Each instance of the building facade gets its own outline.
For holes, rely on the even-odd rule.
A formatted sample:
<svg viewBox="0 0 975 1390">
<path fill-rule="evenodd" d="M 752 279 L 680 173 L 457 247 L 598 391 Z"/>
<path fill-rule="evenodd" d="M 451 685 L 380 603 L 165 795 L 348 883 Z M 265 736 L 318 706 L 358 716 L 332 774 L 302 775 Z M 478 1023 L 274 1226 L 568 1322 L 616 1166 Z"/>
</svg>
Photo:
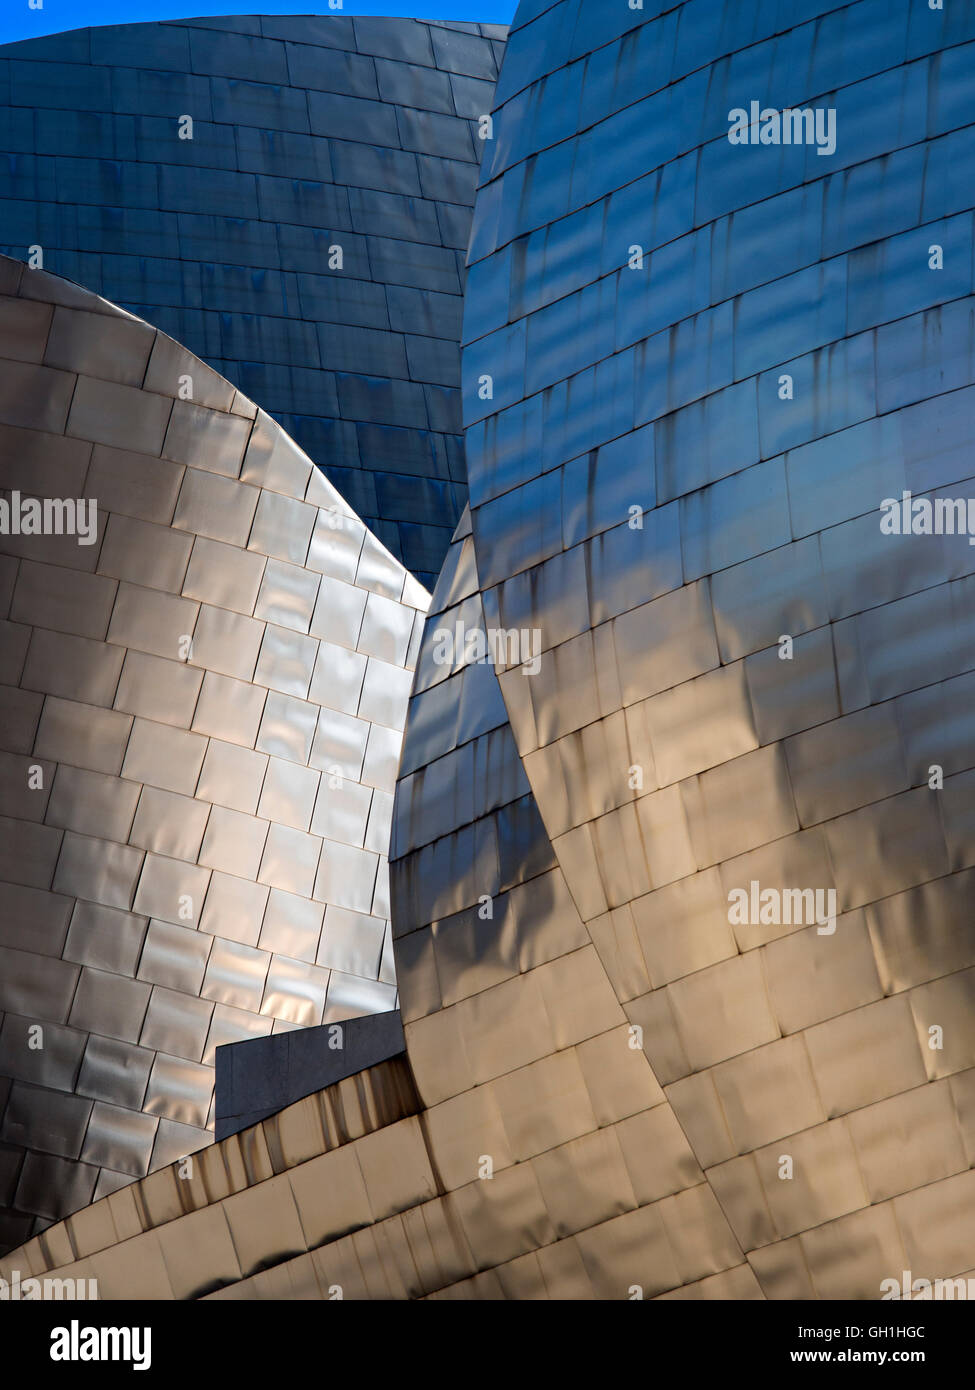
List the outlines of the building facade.
<svg viewBox="0 0 975 1390">
<path fill-rule="evenodd" d="M 463 384 L 470 499 L 441 572 L 419 645 L 392 820 L 391 915 L 410 1085 L 398 1056 L 362 1074 L 364 1094 L 381 1097 L 338 1126 L 341 1093 L 331 1086 L 207 1151 L 205 1174 L 158 1173 L 130 1189 L 14 1253 L 32 1271 L 99 1277 L 110 1295 L 138 1268 L 141 1297 L 878 1300 L 888 1280 L 972 1277 L 975 1140 L 975 946 L 970 927 L 972 719 L 970 448 L 975 387 L 971 93 L 975 9 L 801 0 L 742 8 L 713 0 L 611 7 L 597 0 L 523 0 L 508 39 L 474 217 L 465 308 Z"/>
<path fill-rule="evenodd" d="M 5 257 L 0 262 L 0 456 L 3 635 L 0 909 L 0 1245 L 13 1246 L 52 1221 L 212 1140 L 214 1050 L 223 1043 L 394 1008 L 396 991 L 389 927 L 387 849 L 402 728 L 427 594 L 366 528 L 314 465 L 262 409 L 163 333 L 68 282 Z M 54 507 L 58 534 L 35 532 L 30 508 Z"/>
<path fill-rule="evenodd" d="M 536 633 L 540 671 L 501 670 L 500 685 L 519 755 L 571 896 L 595 955 L 702 1171 L 699 1238 L 724 1295 L 756 1284 L 766 1298 L 879 1298 L 884 1278 L 963 1276 L 972 1265 L 975 946 L 966 901 L 973 859 L 972 574 L 973 281 L 972 6 L 806 3 L 741 8 L 704 0 L 632 10 L 569 0 L 520 6 L 498 90 L 497 130 L 478 192 L 465 320 L 464 393 L 474 550 L 487 620 Z M 619 1283 L 675 1284 L 665 1251 L 633 1253 L 652 1216 L 618 1169 L 601 1184 L 606 1259 Z M 411 1025 L 433 1057 L 449 1008 Z M 510 989 L 512 1016 L 535 1015 L 525 974 Z M 606 1223 L 611 1192 L 630 1213 Z M 486 981 L 475 1016 L 492 1015 Z"/>
<path fill-rule="evenodd" d="M 328 15 L 219 18 L 86 29 L 0 47 L 0 251 L 79 282 L 170 334 L 268 411 L 323 471 L 378 539 L 430 589 L 466 499 L 458 362 L 464 264 L 482 140 L 479 117 L 490 112 L 504 28 Z"/>
</svg>

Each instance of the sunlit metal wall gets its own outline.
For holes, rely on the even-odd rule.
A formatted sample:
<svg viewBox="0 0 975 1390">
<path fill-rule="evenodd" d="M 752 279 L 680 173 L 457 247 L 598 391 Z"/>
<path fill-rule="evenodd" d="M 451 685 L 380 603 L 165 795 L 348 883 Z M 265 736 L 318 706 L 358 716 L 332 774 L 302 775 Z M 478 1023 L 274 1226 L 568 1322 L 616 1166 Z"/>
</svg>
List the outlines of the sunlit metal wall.
<svg viewBox="0 0 975 1390">
<path fill-rule="evenodd" d="M 2 658 L 0 688 L 0 1245 L 15 1245 L 41 1226 L 211 1140 L 214 1048 L 241 1038 L 394 1008 L 396 992 L 388 919 L 387 846 L 401 733 L 427 596 L 277 425 L 234 387 L 162 333 L 66 281 L 0 259 L 0 430 Z M 88 535 L 13 533 L 30 497 L 95 504 L 97 524 Z"/>
<path fill-rule="evenodd" d="M 395 807 L 391 867 L 394 938 L 408 1055 L 425 1109 L 424 1124 L 447 1201 L 469 1245 L 475 1275 L 456 1290 L 459 1295 L 500 1298 L 628 1298 L 636 1288 L 647 1298 L 686 1286 L 713 1297 L 759 1297 L 756 1282 L 643 1051 L 635 1046 L 610 973 L 566 886 L 568 876 L 553 849 L 514 738 L 494 666 L 470 657 L 474 647 L 456 642 L 456 632 L 484 632 L 493 624 L 479 580 L 479 556 L 465 516 L 433 596 L 412 693 Z M 444 660 L 447 633 L 455 638 L 450 660 Z"/>
<path fill-rule="evenodd" d="M 435 595 L 426 634 L 405 765 L 397 827 L 401 873 L 423 893 L 430 847 L 456 853 L 449 886 L 438 871 L 430 883 L 440 916 L 435 928 L 397 938 L 399 972 L 413 985 L 412 1018 L 439 1007 L 440 996 L 415 966 L 414 948 L 438 960 L 444 985 L 443 1016 L 462 1022 L 435 1059 L 416 1029 L 406 1075 L 400 1058 L 348 1079 L 201 1153 L 190 1171 L 180 1165 L 152 1175 L 48 1230 L 0 1263 L 0 1278 L 26 1274 L 97 1280 L 102 1298 L 342 1299 L 615 1297 L 620 1277 L 644 1274 L 647 1252 L 693 1293 L 752 1297 L 759 1293 L 642 1051 L 629 1048 L 626 1022 L 565 888 L 517 756 L 494 674 L 485 664 L 447 671 L 432 663 L 436 631 L 460 616 L 474 622 L 480 602 L 469 527 L 463 520 Z M 594 1216 L 622 1217 L 639 1200 L 645 1211 L 625 1258 L 616 1258 L 617 1221 L 585 1231 Z M 484 884 L 494 885 L 494 920 L 466 906 Z M 457 757 L 470 759 L 478 775 L 455 778 Z M 485 847 L 480 866 L 470 863 L 470 835 Z M 731 1267 L 724 1278 L 702 1279 L 724 1262 Z M 484 988 L 503 980 L 501 995 Z M 458 740 L 458 718 L 470 737 Z"/>
<path fill-rule="evenodd" d="M 519 754 L 569 890 L 602 965 L 705 1175 L 715 1221 L 699 1238 L 716 1259 L 725 1220 L 768 1298 L 879 1298 L 884 1278 L 958 1276 L 972 1267 L 975 1178 L 975 944 L 968 891 L 971 887 L 975 550 L 962 534 L 885 534 L 884 503 L 905 493 L 965 501 L 973 491 L 973 266 L 975 6 L 806 3 L 742 8 L 712 0 L 644 8 L 567 0 L 521 4 L 498 89 L 496 131 L 477 204 L 465 323 L 464 385 L 474 547 L 487 622 L 540 633 L 540 674 L 510 669 L 499 677 Z M 504 1038 L 546 1017 L 527 973 L 407 1026 L 423 1095 L 443 1078 L 433 1059 L 461 1043 L 472 1058 L 510 991 Z M 836 145 L 732 144 L 730 112 L 819 107 L 835 120 Z M 674 1284 L 664 1257 L 640 1243 L 646 1208 L 603 1226 L 609 1283 Z M 406 971 L 404 1002 L 437 981 L 445 1003 L 461 972 L 435 949 Z M 835 892 L 836 920 L 785 910 L 786 894 Z M 629 1190 L 609 1171 L 594 1187 L 632 1208 Z M 561 1194 L 593 1172 L 573 1163 Z"/>
<path fill-rule="evenodd" d="M 490 110 L 504 27 L 330 15 L 212 18 L 85 29 L 0 47 L 0 251 L 22 259 L 39 246 L 47 269 L 68 276 L 146 319 L 184 344 L 270 412 L 319 466 L 380 540 L 431 589 L 466 498 L 458 362 L 464 261 L 481 150 L 477 118 Z"/>
</svg>

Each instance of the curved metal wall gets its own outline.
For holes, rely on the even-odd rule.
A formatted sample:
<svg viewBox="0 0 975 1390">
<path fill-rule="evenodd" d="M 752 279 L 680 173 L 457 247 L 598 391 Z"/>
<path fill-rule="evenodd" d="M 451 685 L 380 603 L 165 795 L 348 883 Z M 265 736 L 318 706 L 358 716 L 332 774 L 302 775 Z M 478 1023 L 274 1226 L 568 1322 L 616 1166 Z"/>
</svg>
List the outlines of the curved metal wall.
<svg viewBox="0 0 975 1390">
<path fill-rule="evenodd" d="M 402 727 L 427 594 L 372 535 L 285 432 L 235 388 L 165 335 L 75 285 L 2 257 L 0 268 L 0 485 L 5 509 L 32 498 L 95 502 L 98 520 L 89 545 L 72 534 L 0 534 L 3 657 L 0 672 L 0 1245 L 8 1247 L 91 1200 L 211 1140 L 214 1048 L 241 1038 L 394 1008 L 396 991 L 388 923 L 387 847 Z"/>
<path fill-rule="evenodd" d="M 465 514 L 431 602 L 418 661 L 395 800 L 391 863 L 394 940 L 408 1057 L 425 1108 L 424 1123 L 443 1189 L 469 1249 L 474 1274 L 455 1291 L 465 1296 L 496 1298 L 627 1298 L 637 1284 L 647 1298 L 686 1288 L 695 1296 L 756 1297 L 757 1285 L 643 1052 L 633 1046 L 628 1024 L 591 932 L 580 918 L 542 819 L 513 735 L 493 663 L 468 659 L 475 649 L 456 640 L 446 661 L 444 633 L 487 632 L 492 623 L 479 582 L 476 546 Z"/>
<path fill-rule="evenodd" d="M 252 1187 L 191 1214 L 172 1172 L 144 1180 L 164 1219 L 138 1217 L 121 1245 L 112 1233 L 113 1202 L 16 1254 L 30 1270 L 96 1274 L 117 1289 L 138 1260 L 147 1296 L 320 1297 L 336 1283 L 351 1297 L 879 1298 L 882 1279 L 962 1275 L 970 1265 L 975 1061 L 970 1005 L 975 956 L 966 897 L 971 871 L 970 567 L 968 537 L 885 536 L 880 503 L 903 488 L 966 497 L 972 389 L 972 143 L 964 127 L 975 10 L 779 2 L 757 7 L 746 31 L 739 6 L 700 0 L 638 12 L 589 0 L 524 0 L 501 73 L 494 153 L 475 217 L 466 360 L 472 514 L 458 527 L 421 642 L 394 811 L 390 890 L 409 1062 L 426 1110 L 327 1154 L 287 1112 L 252 1131 Z M 728 109 L 828 99 L 840 115 L 837 152 L 728 144 Z M 732 918 L 729 894 L 751 886 L 837 893 L 836 928 Z M 537 631 L 541 664 L 449 660 L 445 633 Z M 183 1257 L 203 1227 L 215 1236 L 200 1269 Z M 933 245 L 944 247 L 944 270 L 928 270 Z"/>
<path fill-rule="evenodd" d="M 963 1275 L 972 1253 L 975 940 L 966 897 L 972 862 L 972 550 L 966 536 L 884 535 L 881 508 L 904 492 L 967 499 L 972 487 L 973 364 L 973 8 L 812 3 L 762 7 L 745 28 L 737 6 L 701 0 L 643 10 L 566 0 L 520 6 L 499 84 L 496 129 L 477 202 L 465 318 L 464 389 L 473 537 L 485 613 L 501 626 L 539 629 L 541 671 L 503 670 L 499 681 L 524 769 L 575 905 L 706 1179 L 709 1198 L 747 1255 L 751 1279 L 768 1298 L 879 1298 L 882 1279 Z M 836 112 L 836 149 L 729 142 L 729 111 L 818 107 Z M 776 910 L 790 891 L 836 892 L 836 925 Z M 607 1246 L 616 1272 L 641 1219 L 632 1214 Z M 482 1035 L 493 991 L 485 989 L 471 1027 Z M 775 893 L 737 915 L 734 893 Z M 448 1031 L 448 1010 L 424 1022 L 429 1038 Z M 457 966 L 437 961 L 440 991 L 450 988 Z M 640 1255 L 648 1280 L 663 1277 L 649 1248 Z"/>
<path fill-rule="evenodd" d="M 216 18 L 86 29 L 0 47 L 0 252 L 26 260 L 31 247 L 43 249 L 45 268 L 81 283 L 172 335 L 268 410 L 321 468 L 373 533 L 430 588 L 467 497 L 460 415 L 458 350 L 464 263 L 481 149 L 476 118 L 490 110 L 504 27 L 329 15 Z M 342 247 L 341 268 L 329 253 Z"/>
</svg>

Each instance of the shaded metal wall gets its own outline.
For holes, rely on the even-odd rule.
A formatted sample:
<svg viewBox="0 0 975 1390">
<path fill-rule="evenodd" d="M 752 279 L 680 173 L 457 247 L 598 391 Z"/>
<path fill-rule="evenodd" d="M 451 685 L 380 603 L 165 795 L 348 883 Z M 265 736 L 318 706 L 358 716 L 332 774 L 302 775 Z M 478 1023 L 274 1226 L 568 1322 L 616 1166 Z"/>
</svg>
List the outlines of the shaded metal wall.
<svg viewBox="0 0 975 1390">
<path fill-rule="evenodd" d="M 49 1229 L 0 1261 L 0 1276 L 8 1280 L 59 1271 L 58 1278 L 96 1280 L 99 1300 L 154 1300 L 210 1298 L 331 1299 L 339 1288 L 346 1299 L 416 1297 L 423 1279 L 436 1283 L 471 1268 L 460 1239 L 431 1195 L 436 1182 L 424 1153 L 418 1101 L 406 1062 L 398 1056 L 336 1083 L 246 1130 L 111 1194 Z M 414 1257 L 424 1272 L 419 1278 L 408 1271 Z"/>
<path fill-rule="evenodd" d="M 379 539 L 430 588 L 466 499 L 459 396 L 459 344 L 464 260 L 481 149 L 476 117 L 490 110 L 504 27 L 328 16 L 218 18 L 86 29 L 0 47 L 0 252 L 23 258 L 40 245 L 47 269 L 74 279 L 170 333 L 269 411 L 321 468 Z M 192 138 L 181 138 L 181 119 L 192 117 Z M 329 264 L 334 246 L 343 248 L 343 266 Z"/>
<path fill-rule="evenodd" d="M 394 1008 L 396 991 L 388 921 L 387 846 L 403 722 L 426 593 L 373 536 L 281 428 L 224 379 L 159 331 L 70 283 L 3 257 L 0 267 L 0 481 L 4 498 L 82 499 L 97 504 L 97 531 L 84 546 L 75 535 L 0 534 L 0 600 L 2 604 L 0 853 L 0 1240 L 9 1247 L 50 1221 L 210 1140 L 215 1047 L 238 1039 Z"/>
<path fill-rule="evenodd" d="M 249 1039 L 217 1049 L 215 1060 L 214 1133 L 218 1142 L 343 1079 L 398 1056 L 406 1056 L 401 1020 L 398 1009 L 350 1018 L 342 1025 L 341 1048 L 333 1025 L 305 1028 Z"/>
</svg>

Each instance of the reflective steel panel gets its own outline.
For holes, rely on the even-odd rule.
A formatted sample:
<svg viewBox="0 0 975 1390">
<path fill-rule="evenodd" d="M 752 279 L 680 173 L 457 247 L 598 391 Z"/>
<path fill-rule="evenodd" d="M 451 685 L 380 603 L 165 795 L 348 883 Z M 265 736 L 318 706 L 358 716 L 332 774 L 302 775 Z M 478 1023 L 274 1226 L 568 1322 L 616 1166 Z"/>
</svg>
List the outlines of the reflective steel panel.
<svg viewBox="0 0 975 1390">
<path fill-rule="evenodd" d="M 0 46 L 0 62 L 17 75 L 0 93 L 0 125 L 10 165 L 0 170 L 0 251 L 26 261 L 40 245 L 47 270 L 72 278 L 155 325 L 203 359 L 195 396 L 164 416 L 144 401 L 137 421 L 112 417 L 169 370 L 161 348 L 148 360 L 149 341 L 131 326 L 123 362 L 113 362 L 83 311 L 31 302 L 0 315 L 0 336 L 21 338 L 23 357 L 3 372 L 17 424 L 60 426 L 74 365 L 98 380 L 80 383 L 72 406 L 76 420 L 102 421 L 90 436 L 107 449 L 143 449 L 161 464 L 197 461 L 206 434 L 206 470 L 218 476 L 183 502 L 205 510 L 204 493 L 221 498 L 210 529 L 193 527 L 237 546 L 224 478 L 252 475 L 280 484 L 294 447 L 228 413 L 233 386 L 261 405 L 319 467 L 388 552 L 431 588 L 466 498 L 461 416 L 459 354 L 464 268 L 479 166 L 505 32 L 501 27 L 327 15 L 254 17 L 109 26 Z M 295 509 L 266 501 L 257 519 L 262 555 L 292 561 L 301 528 L 283 548 L 263 539 Z"/>
<path fill-rule="evenodd" d="M 4 258 L 0 263 L 4 366 L 19 369 L 38 394 L 33 424 L 19 428 L 30 390 L 0 408 L 0 471 L 4 519 L 0 547 L 12 571 L 2 602 L 7 632 L 0 675 L 6 703 L 33 700 L 31 722 L 4 719 L 2 779 L 4 916 L 0 978 L 3 1095 L 0 1141 L 15 1157 L 2 1192 L 0 1246 L 10 1247 L 87 1201 L 210 1141 L 214 1048 L 237 1038 L 395 1007 L 396 981 L 382 951 L 389 932 L 385 868 L 389 839 L 389 788 L 361 770 L 367 746 L 399 748 L 412 665 L 408 641 L 427 596 L 271 418 L 157 329 L 70 283 Z M 344 758 L 335 718 L 355 728 L 358 756 Z M 355 538 L 355 555 L 318 545 L 312 535 Z M 55 410 L 61 377 L 75 386 L 70 413 Z M 329 641 L 309 631 L 314 612 L 329 615 Z M 381 606 L 371 630 L 359 622 L 372 601 Z M 32 507 L 48 533 L 33 531 Z M 326 929 L 326 908 L 341 915 Z"/>
<path fill-rule="evenodd" d="M 971 1267 L 970 1241 L 947 1239 L 940 1210 L 972 1199 L 961 1091 L 973 1067 L 970 962 L 952 924 L 970 849 L 968 717 L 944 702 L 971 665 L 971 428 L 972 189 L 925 173 L 945 131 L 970 119 L 958 102 L 975 29 L 916 14 L 864 3 L 743 19 L 718 0 L 633 11 L 569 0 L 542 7 L 525 2 L 510 36 L 472 233 L 463 372 L 473 548 L 484 612 L 533 636 L 499 678 L 515 744 L 591 951 L 650 1064 L 699 1177 L 686 1191 L 649 1207 L 611 1164 L 591 1210 L 574 1186 L 599 1168 L 595 1149 L 538 1178 L 552 1218 L 579 1222 L 585 1276 L 574 1284 L 599 1297 L 626 1297 L 624 1271 L 658 1295 L 720 1274 L 743 1297 L 880 1298 L 883 1277 L 955 1277 Z M 461 858 L 485 894 L 497 891 L 489 847 L 458 836 L 454 856 L 410 847 L 407 828 L 431 752 L 420 705 L 405 742 L 426 741 L 400 782 L 394 843 L 394 919 L 408 1039 L 421 1093 L 432 1104 L 506 1065 L 495 1036 L 492 997 L 540 978 L 530 1021 L 508 1023 L 532 1059 L 545 1047 L 540 1013 L 562 1047 L 541 969 L 496 983 L 497 930 L 449 960 L 439 948 L 441 894 L 426 902 L 420 885 Z M 670 1243 L 653 1279 L 639 1281 L 611 1201 L 645 1210 L 643 1267 L 659 1231 Z M 463 1018 L 449 1023 L 458 979 L 478 981 Z M 518 1219 L 510 1211 L 482 1241 L 502 1250 Z M 449 1040 L 465 1052 L 448 1077 L 436 1064 Z M 970 175 L 974 148 L 970 127 L 952 148 Z M 573 1114 L 570 1096 L 548 1089 L 548 1106 Z"/>
</svg>

